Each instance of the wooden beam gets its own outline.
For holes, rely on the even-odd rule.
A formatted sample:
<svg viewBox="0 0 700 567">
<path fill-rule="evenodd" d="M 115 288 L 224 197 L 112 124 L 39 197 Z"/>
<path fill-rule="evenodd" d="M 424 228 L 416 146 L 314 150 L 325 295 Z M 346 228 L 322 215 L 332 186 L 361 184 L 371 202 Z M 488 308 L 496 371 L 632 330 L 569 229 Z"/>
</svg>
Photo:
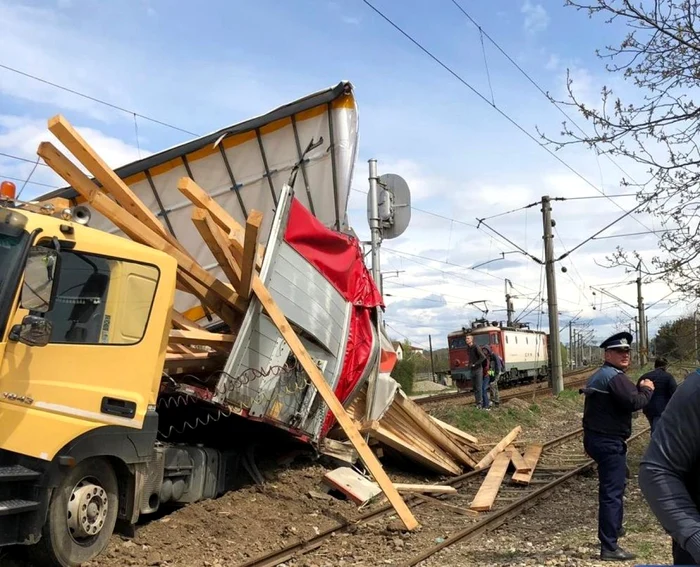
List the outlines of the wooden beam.
<svg viewBox="0 0 700 567">
<path fill-rule="evenodd" d="M 188 255 L 173 245 L 161 234 L 155 232 L 135 218 L 123 208 L 113 201 L 105 194 L 99 191 L 93 182 L 57 149 L 51 143 L 43 142 L 39 147 L 38 154 L 62 177 L 79 193 L 89 201 L 95 209 L 137 241 L 167 253 L 175 259 L 182 270 L 208 288 L 206 296 L 216 295 L 243 313 L 247 306 L 247 302 L 243 301 L 232 288 L 214 277 Z"/>
<path fill-rule="evenodd" d="M 524 459 L 530 468 L 529 472 L 519 473 L 521 472 L 516 472 L 512 477 L 512 481 L 517 484 L 529 484 L 533 475 L 538 461 L 541 455 L 543 448 L 541 445 L 528 445 L 524 455 Z"/>
<path fill-rule="evenodd" d="M 494 460 L 497 455 L 505 450 L 506 447 L 512 443 L 521 431 L 521 427 L 517 426 L 510 432 L 476 465 L 475 469 L 482 469 L 488 467 Z"/>
<path fill-rule="evenodd" d="M 449 454 L 468 466 L 474 468 L 477 463 L 464 451 L 454 442 L 450 438 L 447 433 L 443 432 L 429 417 L 419 406 L 399 390 L 393 402 L 401 408 L 412 418 L 431 440 L 439 446 Z"/>
<path fill-rule="evenodd" d="M 241 267 L 241 284 L 238 290 L 240 295 L 244 298 L 249 298 L 252 292 L 252 287 L 253 275 L 255 271 L 255 263 L 256 251 L 258 243 L 258 235 L 263 216 L 261 212 L 253 209 L 249 215 L 246 223 L 244 245 Z"/>
<path fill-rule="evenodd" d="M 100 157 L 73 127 L 62 115 L 56 115 L 48 121 L 48 128 L 103 186 L 106 192 L 114 196 L 118 203 L 124 207 L 128 212 L 158 234 L 165 237 L 170 236 L 153 212 L 149 210 L 133 192 Z"/>
<path fill-rule="evenodd" d="M 457 494 L 457 489 L 451 486 L 443 485 L 433 485 L 411 484 L 394 483 L 394 485 L 399 492 L 412 493 L 428 493 L 451 494 Z"/>
<path fill-rule="evenodd" d="M 217 262 L 233 286 L 240 291 L 240 270 L 237 265 L 230 252 L 227 240 L 220 227 L 215 224 L 206 209 L 195 207 L 192 213 L 191 219 L 196 228 Z"/>
<path fill-rule="evenodd" d="M 514 466 L 515 466 L 517 472 L 525 473 L 530 471 L 530 467 L 526 461 L 517 449 L 512 444 L 506 447 L 505 451 L 509 453 Z"/>
<path fill-rule="evenodd" d="M 169 335 L 168 342 L 172 344 L 219 346 L 232 345 L 235 341 L 237 335 L 214 333 L 206 331 L 196 331 L 172 330 Z"/>
<path fill-rule="evenodd" d="M 228 235 L 235 252 L 242 258 L 245 232 L 241 224 L 237 221 L 217 202 L 193 180 L 188 177 L 182 177 L 178 183 L 178 189 L 196 206 L 208 210 L 216 224 L 220 226 Z M 264 253 L 264 248 L 259 244 L 258 249 L 257 267 L 261 267 L 262 260 Z"/>
<path fill-rule="evenodd" d="M 192 321 L 179 312 L 172 308 L 171 313 L 171 319 L 176 327 L 182 330 L 203 330 L 205 329 L 196 323 L 197 322 Z"/>
<path fill-rule="evenodd" d="M 475 437 L 465 432 L 460 429 L 438 419 L 430 415 L 431 420 L 435 422 L 439 426 L 446 431 L 456 436 L 461 438 L 468 443 L 474 445 L 478 444 L 478 439 Z"/>
<path fill-rule="evenodd" d="M 497 495 L 510 463 L 510 453 L 506 452 L 501 452 L 495 459 L 486 476 L 470 507 L 472 510 L 481 511 L 489 511 L 492 507 Z"/>
<path fill-rule="evenodd" d="M 277 328 L 302 366 L 324 401 L 332 412 L 354 446 L 363 462 L 378 484 L 398 514 L 407 530 L 411 531 L 418 526 L 418 522 L 396 489 L 381 465 L 362 437 L 340 402 L 309 354 L 299 338 L 290 325 L 285 316 L 260 278 L 254 274 L 253 289 L 262 306 Z"/>
</svg>

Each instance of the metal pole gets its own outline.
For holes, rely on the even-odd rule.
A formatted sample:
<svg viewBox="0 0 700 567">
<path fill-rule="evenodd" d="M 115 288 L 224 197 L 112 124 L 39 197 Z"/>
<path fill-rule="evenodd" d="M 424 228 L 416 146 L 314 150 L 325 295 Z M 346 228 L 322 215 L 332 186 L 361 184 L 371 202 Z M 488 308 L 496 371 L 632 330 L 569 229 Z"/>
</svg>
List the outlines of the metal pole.
<svg viewBox="0 0 700 567">
<path fill-rule="evenodd" d="M 380 223 L 378 205 L 378 188 L 377 161 L 374 159 L 369 159 L 369 224 L 371 236 L 371 245 L 372 275 L 379 290 L 383 294 L 380 265 L 381 228 Z"/>
<path fill-rule="evenodd" d="M 637 306 L 638 312 L 640 333 L 639 334 L 640 360 L 640 367 L 646 365 L 647 359 L 647 345 L 646 340 L 644 308 L 643 301 L 642 292 L 641 263 L 639 267 L 640 274 L 636 280 L 637 286 Z"/>
<path fill-rule="evenodd" d="M 694 342 L 695 358 L 697 363 L 699 359 L 700 361 L 700 356 L 698 356 L 698 340 L 697 317 L 698 314 L 697 310 L 694 313 Z"/>
<path fill-rule="evenodd" d="M 561 356 L 559 332 L 559 323 L 554 262 L 553 237 L 552 231 L 551 204 L 549 196 L 542 196 L 543 236 L 545 248 L 545 266 L 547 286 L 549 326 L 550 334 L 551 370 L 553 395 L 557 395 L 563 391 L 563 376 L 561 362 Z"/>
<path fill-rule="evenodd" d="M 568 327 L 569 325 L 569 367 L 571 370 L 574 366 L 573 365 L 573 355 L 574 351 L 573 347 L 573 343 L 572 336 L 573 338 L 572 322 L 570 321 Z"/>
<path fill-rule="evenodd" d="M 649 338 L 649 318 L 645 316 L 646 317 L 645 332 L 645 349 L 648 357 L 649 355 L 650 357 Z M 645 313 L 645 309 L 644 307 L 644 311 Z"/>
<path fill-rule="evenodd" d="M 434 361 L 433 356 L 433 352 L 431 335 L 429 335 L 430 360 L 431 362 L 431 381 L 435 381 Z"/>
<path fill-rule="evenodd" d="M 514 311 L 512 302 L 510 294 L 508 292 L 508 286 L 510 282 L 508 279 L 505 279 L 504 286 L 505 284 L 505 294 L 507 313 L 507 326 L 512 328 L 513 323 L 512 319 Z"/>
<path fill-rule="evenodd" d="M 377 161 L 374 159 L 369 159 L 369 224 L 371 236 L 371 254 L 372 264 L 371 269 L 373 278 L 381 295 L 383 296 L 383 289 L 380 264 L 381 229 L 380 223 L 378 206 Z M 373 372 L 369 374 L 368 380 L 365 417 L 369 422 L 371 415 L 375 395 L 376 383 L 379 373 L 380 357 L 378 355 L 376 366 Z M 377 317 L 377 327 L 378 337 L 381 336 L 383 326 L 383 320 L 381 307 L 377 307 L 376 311 Z"/>
<path fill-rule="evenodd" d="M 634 333 L 635 341 L 636 347 L 635 345 L 635 350 L 637 359 L 637 363 L 639 363 L 641 350 L 640 349 L 638 323 L 638 317 L 634 318 L 635 329 Z"/>
</svg>

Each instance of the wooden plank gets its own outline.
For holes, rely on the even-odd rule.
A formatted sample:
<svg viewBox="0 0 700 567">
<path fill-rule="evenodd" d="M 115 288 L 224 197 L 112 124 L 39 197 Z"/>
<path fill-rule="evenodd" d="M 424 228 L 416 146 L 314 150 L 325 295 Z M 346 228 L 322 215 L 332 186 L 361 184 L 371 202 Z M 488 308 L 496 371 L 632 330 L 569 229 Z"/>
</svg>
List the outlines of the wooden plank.
<svg viewBox="0 0 700 567">
<path fill-rule="evenodd" d="M 516 472 L 512 477 L 512 482 L 519 484 L 529 484 L 533 475 L 538 461 L 541 455 L 543 448 L 541 445 L 528 445 L 524 455 L 524 459 L 530 468 L 530 471 L 522 473 Z"/>
<path fill-rule="evenodd" d="M 351 443 L 339 441 L 326 437 L 321 442 L 319 448 L 319 452 L 324 455 L 353 465 L 359 457 L 356 450 L 352 447 Z"/>
<path fill-rule="evenodd" d="M 105 191 L 114 196 L 118 203 L 124 207 L 127 211 L 155 232 L 165 237 L 169 235 L 154 213 L 148 209 L 134 193 L 102 159 L 62 115 L 56 115 L 48 121 L 48 128 L 103 186 Z"/>
<path fill-rule="evenodd" d="M 171 313 L 171 319 L 174 326 L 182 330 L 203 330 L 205 329 L 196 323 L 197 322 L 192 321 L 179 312 L 172 308 Z"/>
<path fill-rule="evenodd" d="M 222 232 L 221 228 L 214 223 L 206 209 L 195 207 L 192 212 L 191 219 L 205 243 L 226 276 L 234 287 L 238 290 L 240 289 L 240 270 L 232 256 L 228 246 L 227 238 Z"/>
<path fill-rule="evenodd" d="M 425 412 L 399 389 L 393 403 L 398 405 L 402 409 L 419 425 L 429 438 L 443 449 L 449 454 L 467 466 L 474 468 L 477 463 L 455 443 L 451 439 L 437 424 L 430 420 L 429 415 Z"/>
<path fill-rule="evenodd" d="M 348 467 L 340 467 L 325 474 L 323 478 L 325 483 L 341 492 L 357 504 L 361 505 L 383 492 L 380 487 L 375 483 Z"/>
<path fill-rule="evenodd" d="M 253 289 L 264 309 L 279 331 L 302 366 L 321 396 L 348 436 L 363 462 L 378 484 L 398 514 L 407 530 L 411 531 L 417 527 L 418 523 L 377 459 L 360 434 L 321 372 L 290 325 L 285 316 L 260 278 L 254 274 Z"/>
<path fill-rule="evenodd" d="M 481 511 L 487 511 L 491 509 L 495 500 L 510 463 L 510 453 L 506 452 L 502 452 L 497 455 L 486 476 L 470 507 L 472 510 Z"/>
<path fill-rule="evenodd" d="M 476 469 L 482 469 L 488 467 L 494 460 L 498 454 L 504 451 L 506 447 L 512 443 L 521 431 L 521 426 L 517 426 L 510 432 L 477 464 Z"/>
<path fill-rule="evenodd" d="M 212 333 L 207 331 L 194 331 L 172 330 L 169 335 L 168 343 L 173 344 L 208 345 L 209 346 L 231 346 L 235 341 L 237 335 L 229 334 Z"/>
<path fill-rule="evenodd" d="M 465 432 L 460 429 L 438 419 L 430 415 L 431 420 L 436 423 L 439 427 L 452 434 L 463 439 L 470 444 L 477 445 L 479 440 L 475 437 Z"/>
<path fill-rule="evenodd" d="M 39 147 L 38 153 L 52 169 L 68 182 L 72 187 L 92 204 L 94 208 L 135 240 L 167 253 L 175 259 L 182 270 L 208 288 L 205 297 L 215 295 L 222 299 L 241 312 L 245 311 L 247 303 L 238 296 L 232 288 L 211 275 L 188 255 L 169 243 L 166 238 L 150 229 L 103 193 L 99 191 L 93 182 L 69 160 L 48 142 L 42 142 Z"/>
<path fill-rule="evenodd" d="M 241 266 L 241 284 L 238 290 L 240 295 L 244 298 L 249 298 L 252 292 L 252 287 L 253 275 L 255 271 L 255 259 L 258 242 L 258 236 L 259 230 L 263 217 L 262 213 L 254 209 L 249 215 L 246 223 L 244 244 L 242 261 Z"/>
<path fill-rule="evenodd" d="M 411 484 L 394 483 L 394 485 L 399 492 L 412 493 L 428 493 L 451 494 L 457 494 L 457 489 L 451 486 L 443 485 L 433 485 Z"/>
<path fill-rule="evenodd" d="M 526 461 L 517 449 L 512 444 L 506 447 L 505 451 L 510 453 L 511 460 L 515 467 L 517 472 L 530 472 L 530 467 Z"/>
<path fill-rule="evenodd" d="M 225 231 L 231 240 L 231 244 L 238 257 L 242 259 L 243 253 L 243 244 L 245 236 L 245 232 L 242 226 L 217 202 L 193 180 L 188 177 L 182 177 L 178 183 L 178 190 L 198 207 L 208 210 L 211 215 L 213 220 Z M 258 247 L 257 268 L 261 267 L 264 250 L 261 244 Z"/>
<path fill-rule="evenodd" d="M 369 428 L 370 434 L 382 443 L 395 450 L 405 455 L 406 457 L 419 463 L 430 469 L 442 474 L 459 475 L 461 472 L 460 468 L 454 464 L 450 465 L 446 463 L 436 461 L 435 459 L 419 450 L 414 446 L 407 444 L 391 431 L 376 422 L 372 422 Z"/>
</svg>

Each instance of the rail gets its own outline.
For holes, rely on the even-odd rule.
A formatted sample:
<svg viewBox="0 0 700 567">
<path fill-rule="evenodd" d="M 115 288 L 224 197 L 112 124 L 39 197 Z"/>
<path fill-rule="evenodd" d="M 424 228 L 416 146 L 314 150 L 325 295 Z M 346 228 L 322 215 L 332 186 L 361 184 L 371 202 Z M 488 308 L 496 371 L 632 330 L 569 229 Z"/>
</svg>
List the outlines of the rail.
<svg viewBox="0 0 700 567">
<path fill-rule="evenodd" d="M 527 493 L 501 509 L 481 515 L 478 519 L 449 536 L 443 541 L 409 560 L 405 565 L 414 566 L 447 547 L 460 541 L 464 541 L 495 528 L 529 508 L 545 495 L 556 487 L 589 468 L 595 463 L 586 456 L 580 454 L 580 444 L 576 448 L 577 452 L 563 457 L 563 463 L 553 466 L 548 464 L 548 459 L 556 461 L 562 457 L 552 453 L 553 449 L 563 446 L 581 436 L 584 430 L 580 428 L 543 443 L 542 455 L 529 486 L 513 487 L 509 490 L 502 488 L 496 504 L 508 502 L 508 496 L 514 493 Z M 236 567 L 273 567 L 289 560 L 310 553 L 324 545 L 333 535 L 357 525 L 370 522 L 392 511 L 390 504 L 385 504 L 374 510 L 366 512 L 353 521 L 349 521 L 325 530 L 314 536 L 291 544 L 283 548 L 249 560 Z M 413 509 L 420 507 L 439 506 L 441 513 L 451 509 L 455 512 L 455 522 L 472 519 L 464 515 L 469 506 L 465 504 L 463 507 L 443 502 L 445 497 L 428 498 L 421 495 L 406 497 L 406 503 Z M 457 488 L 467 487 L 469 493 L 479 486 L 487 470 L 478 470 L 469 472 L 449 480 L 444 483 Z M 650 429 L 646 428 L 631 437 L 630 441 L 635 440 Z M 460 496 L 462 500 L 469 499 L 468 494 L 449 495 L 449 499 Z"/>
</svg>

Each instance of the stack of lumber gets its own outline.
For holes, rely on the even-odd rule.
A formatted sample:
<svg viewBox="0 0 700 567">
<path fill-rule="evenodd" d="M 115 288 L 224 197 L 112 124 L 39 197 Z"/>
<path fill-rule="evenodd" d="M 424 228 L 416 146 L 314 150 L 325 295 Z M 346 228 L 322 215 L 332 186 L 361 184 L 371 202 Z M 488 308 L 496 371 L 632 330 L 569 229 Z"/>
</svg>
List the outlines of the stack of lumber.
<svg viewBox="0 0 700 567">
<path fill-rule="evenodd" d="M 186 368 L 205 369 L 210 363 L 215 368 L 221 368 L 222 355 L 231 347 L 250 300 L 258 301 L 304 370 L 371 474 L 408 530 L 414 530 L 419 524 L 318 368 L 284 314 L 257 273 L 261 256 L 257 236 L 262 218 L 261 212 L 252 211 L 244 228 L 190 178 L 184 177 L 178 183 L 178 188 L 193 204 L 192 222 L 219 263 L 230 283 L 225 283 L 206 271 L 166 229 L 157 218 L 61 115 L 49 120 L 49 129 L 96 180 L 91 179 L 49 141 L 41 143 L 37 152 L 44 162 L 76 190 L 96 210 L 134 241 L 166 253 L 177 261 L 177 287 L 196 296 L 205 309 L 219 316 L 229 326 L 230 334 L 213 334 L 199 327 L 175 311 L 170 314 L 171 326 L 165 360 L 165 371 L 175 369 L 186 373 Z"/>
<path fill-rule="evenodd" d="M 379 420 L 365 422 L 365 390 L 359 392 L 346 409 L 348 413 L 363 431 L 382 448 L 393 454 L 397 454 L 429 470 L 442 475 L 456 476 L 467 470 L 478 468 L 477 459 L 471 454 L 479 450 L 477 446 L 478 439 L 459 429 L 430 416 L 399 389 L 387 410 Z"/>
</svg>

